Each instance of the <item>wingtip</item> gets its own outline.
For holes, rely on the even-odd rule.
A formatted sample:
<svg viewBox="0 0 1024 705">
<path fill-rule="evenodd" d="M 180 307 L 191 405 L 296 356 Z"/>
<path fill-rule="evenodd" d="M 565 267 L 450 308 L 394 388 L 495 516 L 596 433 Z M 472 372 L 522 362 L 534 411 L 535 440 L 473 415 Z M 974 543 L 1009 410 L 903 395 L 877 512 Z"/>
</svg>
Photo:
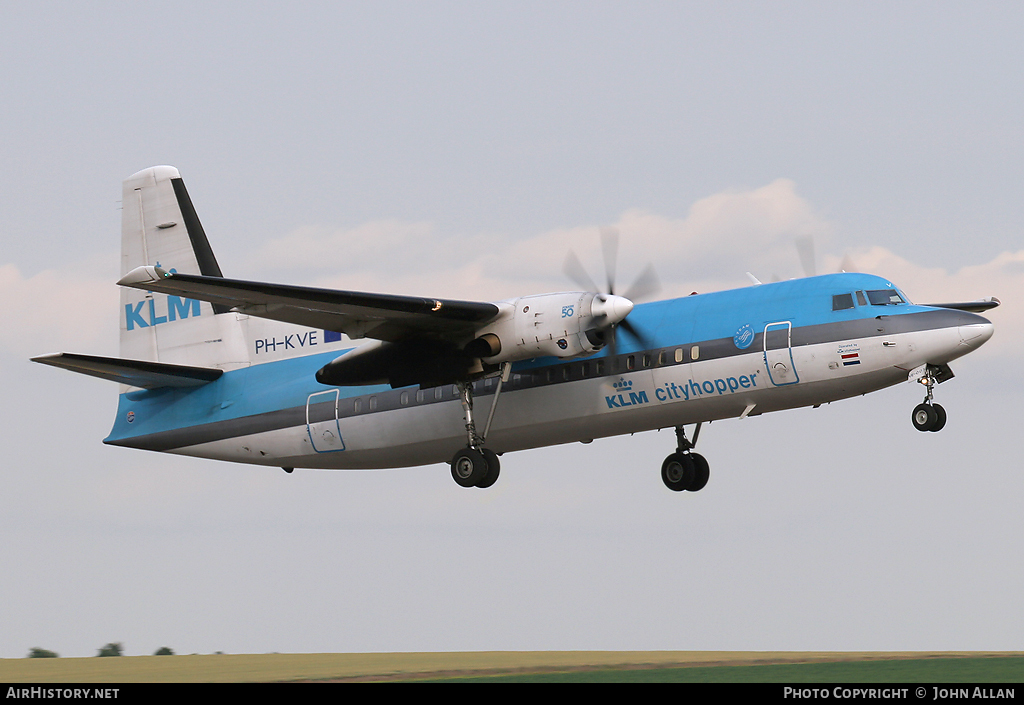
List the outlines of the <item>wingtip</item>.
<svg viewBox="0 0 1024 705">
<path fill-rule="evenodd" d="M 141 266 L 132 270 L 122 277 L 117 283 L 120 286 L 133 287 L 138 288 L 153 284 L 172 275 L 161 267 L 151 266 Z"/>
</svg>

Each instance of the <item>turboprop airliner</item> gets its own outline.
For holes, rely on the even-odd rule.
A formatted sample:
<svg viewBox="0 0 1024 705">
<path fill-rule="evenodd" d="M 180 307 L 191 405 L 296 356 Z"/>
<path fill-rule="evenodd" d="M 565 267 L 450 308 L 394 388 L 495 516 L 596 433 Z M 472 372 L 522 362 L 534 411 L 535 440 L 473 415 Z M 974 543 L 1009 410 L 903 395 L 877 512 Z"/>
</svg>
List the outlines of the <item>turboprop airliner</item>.
<svg viewBox="0 0 1024 705">
<path fill-rule="evenodd" d="M 949 363 L 981 346 L 993 334 L 993 323 L 977 314 L 1000 304 L 995 298 L 959 303 L 917 305 L 886 278 L 862 273 L 837 273 L 646 303 L 632 301 L 652 288 L 643 282 L 623 295 L 598 290 L 585 274 L 574 277 L 584 290 L 523 296 L 493 303 L 354 292 L 224 278 L 178 170 L 165 165 L 137 172 L 123 183 L 120 327 L 120 357 L 59 353 L 32 358 L 39 362 L 121 383 L 114 425 L 105 444 L 292 469 L 373 469 L 449 463 L 454 481 L 464 487 L 489 487 L 497 481 L 504 452 L 674 427 L 677 445 L 661 465 L 662 480 L 671 491 L 699 491 L 709 480 L 709 464 L 694 448 L 703 423 L 833 402 L 910 381 L 922 383 L 926 395 L 910 414 L 917 430 L 934 433 L 946 425 L 946 411 L 933 400 L 935 386 L 953 377 Z M 579 261 L 570 256 L 565 271 L 578 274 Z"/>
</svg>

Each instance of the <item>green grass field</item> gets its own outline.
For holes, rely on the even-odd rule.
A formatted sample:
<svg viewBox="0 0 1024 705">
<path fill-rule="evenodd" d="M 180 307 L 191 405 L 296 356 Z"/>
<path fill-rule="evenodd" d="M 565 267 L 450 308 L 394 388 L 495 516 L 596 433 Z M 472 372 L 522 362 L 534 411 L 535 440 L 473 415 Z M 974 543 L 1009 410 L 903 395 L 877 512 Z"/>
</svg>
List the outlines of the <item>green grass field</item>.
<svg viewBox="0 0 1024 705">
<path fill-rule="evenodd" d="M 449 679 L 432 679 L 428 682 L 449 682 L 616 683 L 840 683 L 932 683 L 936 684 L 963 683 L 983 684 L 1024 682 L 1024 657 L 987 657 L 983 658 L 960 658 L 766 665 L 600 670 L 581 672 L 542 673 Z"/>
<path fill-rule="evenodd" d="M 301 654 L 138 656 L 104 658 L 0 659 L 0 682 L 35 684 L 49 683 L 256 682 L 336 681 L 381 681 L 594 682 L 650 682 L 919 683 L 1024 683 L 1024 652 L 533 652 L 444 652 L 440 653 Z"/>
</svg>

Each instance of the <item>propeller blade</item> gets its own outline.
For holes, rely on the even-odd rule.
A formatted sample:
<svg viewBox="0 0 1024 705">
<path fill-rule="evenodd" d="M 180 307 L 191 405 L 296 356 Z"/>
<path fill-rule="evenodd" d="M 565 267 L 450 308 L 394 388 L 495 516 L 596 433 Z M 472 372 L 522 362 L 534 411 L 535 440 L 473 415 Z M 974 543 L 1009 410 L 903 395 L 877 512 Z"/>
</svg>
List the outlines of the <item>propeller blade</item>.
<svg viewBox="0 0 1024 705">
<path fill-rule="evenodd" d="M 602 331 L 606 341 L 605 348 L 606 352 L 609 357 L 615 357 L 617 354 L 617 342 L 616 338 L 617 336 L 616 325 L 612 325 Z"/>
<path fill-rule="evenodd" d="M 844 254 L 840 264 L 840 272 L 856 272 L 858 271 L 854 263 L 848 254 Z"/>
<path fill-rule="evenodd" d="M 623 330 L 637 340 L 641 347 L 645 349 L 652 347 L 650 341 L 637 327 L 627 320 L 623 320 L 619 325 Z"/>
<path fill-rule="evenodd" d="M 607 293 L 614 294 L 614 287 L 617 264 L 617 256 L 619 240 L 619 232 L 616 228 L 610 227 L 601 227 L 601 236 L 603 253 L 607 280 Z"/>
<path fill-rule="evenodd" d="M 563 272 L 575 283 L 583 290 L 589 292 L 597 292 L 598 288 L 591 278 L 574 252 L 570 251 L 567 255 L 563 267 Z"/>
<path fill-rule="evenodd" d="M 646 268 L 639 274 L 627 291 L 624 296 L 631 301 L 641 301 L 654 296 L 662 289 L 654 268 L 652 264 L 648 264 Z"/>
<path fill-rule="evenodd" d="M 814 242 L 811 236 L 796 238 L 795 243 L 801 262 L 805 276 L 812 277 L 816 275 L 816 270 L 814 246 Z"/>
</svg>

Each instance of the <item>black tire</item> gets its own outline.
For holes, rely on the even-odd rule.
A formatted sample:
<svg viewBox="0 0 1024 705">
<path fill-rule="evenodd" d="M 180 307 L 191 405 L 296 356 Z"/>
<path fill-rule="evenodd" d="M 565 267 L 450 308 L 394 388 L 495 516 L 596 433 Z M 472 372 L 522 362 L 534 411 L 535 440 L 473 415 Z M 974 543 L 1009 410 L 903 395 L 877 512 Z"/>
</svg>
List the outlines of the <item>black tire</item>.
<svg viewBox="0 0 1024 705">
<path fill-rule="evenodd" d="M 934 432 L 938 432 L 945 426 L 947 418 L 946 412 L 942 406 L 934 403 L 933 408 L 937 416 L 935 424 L 928 430 Z"/>
<path fill-rule="evenodd" d="M 696 453 L 691 453 L 690 455 L 694 463 L 695 469 L 695 473 L 694 478 L 687 490 L 691 492 L 695 492 L 699 491 L 705 487 L 709 479 L 709 465 L 705 458 L 701 455 Z"/>
<path fill-rule="evenodd" d="M 662 480 L 670 490 L 678 492 L 687 490 L 694 480 L 696 472 L 695 463 L 690 454 L 677 452 L 668 456 L 663 463 L 662 470 Z"/>
<path fill-rule="evenodd" d="M 489 449 L 483 448 L 481 451 L 487 463 L 487 471 L 476 486 L 480 488 L 487 488 L 492 486 L 497 481 L 500 471 L 500 462 L 497 455 Z"/>
<path fill-rule="evenodd" d="M 485 456 L 479 451 L 472 448 L 464 448 L 456 453 L 450 462 L 453 478 L 461 487 L 472 487 L 477 486 L 487 473 L 488 466 Z"/>
<path fill-rule="evenodd" d="M 938 419 L 938 415 L 933 406 L 926 403 L 921 403 L 915 407 L 912 413 L 912 421 L 916 429 L 922 432 L 932 430 Z"/>
</svg>

